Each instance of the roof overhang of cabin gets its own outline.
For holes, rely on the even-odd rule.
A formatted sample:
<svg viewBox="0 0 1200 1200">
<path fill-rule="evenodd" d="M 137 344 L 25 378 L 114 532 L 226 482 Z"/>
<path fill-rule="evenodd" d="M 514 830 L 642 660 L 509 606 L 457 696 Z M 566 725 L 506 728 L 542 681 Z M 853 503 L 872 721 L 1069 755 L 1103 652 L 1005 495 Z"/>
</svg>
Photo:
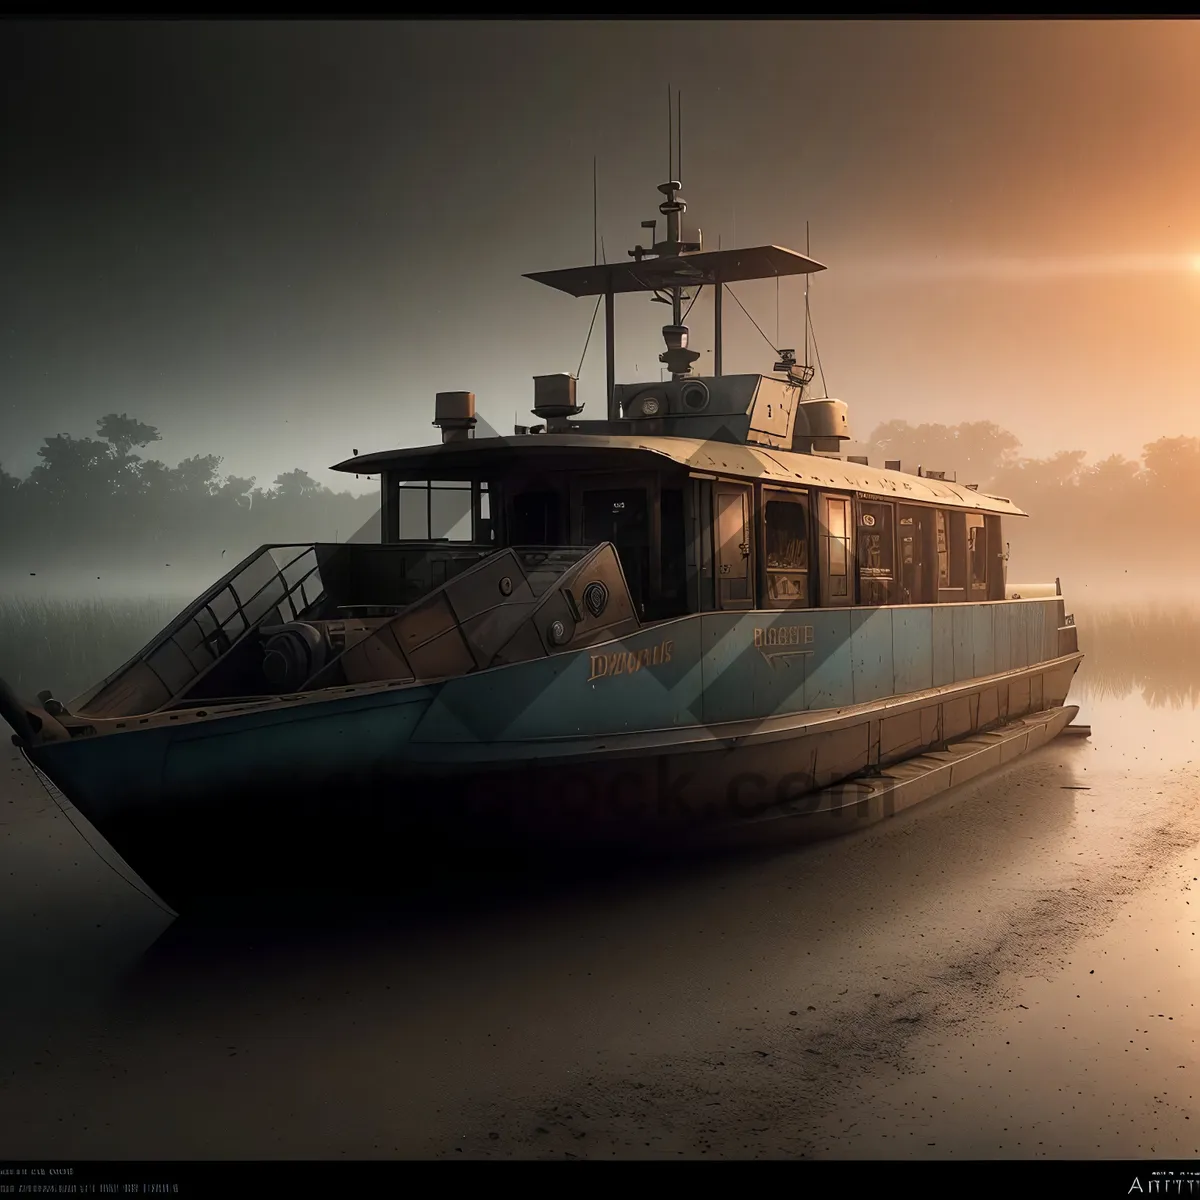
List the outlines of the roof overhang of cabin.
<svg viewBox="0 0 1200 1200">
<path fill-rule="evenodd" d="M 332 466 L 332 470 L 363 475 L 389 474 L 398 479 L 463 480 L 523 466 L 532 471 L 606 469 L 609 465 L 635 469 L 664 469 L 671 465 L 694 474 L 762 482 L 766 485 L 823 488 L 857 493 L 865 498 L 932 505 L 1010 516 L 1027 515 L 1008 499 L 993 496 L 954 483 L 861 465 L 816 455 L 764 450 L 755 446 L 698 439 L 562 433 L 476 439 L 374 453 L 349 459 Z"/>
<path fill-rule="evenodd" d="M 619 464 L 626 468 L 659 469 L 667 465 L 661 453 L 642 443 L 643 439 L 582 435 L 541 434 L 476 439 L 382 452 L 358 457 L 332 466 L 332 470 L 372 475 L 387 472 L 399 479 L 463 480 L 475 477 L 482 478 L 499 470 L 526 469 L 533 472 L 580 469 L 592 464 L 601 469 Z"/>
<path fill-rule="evenodd" d="M 647 258 L 639 261 L 587 266 L 527 274 L 525 277 L 576 297 L 655 291 L 677 287 L 681 288 L 814 273 L 825 269 L 824 265 L 787 248 L 772 245 L 749 248 L 700 252 L 671 257 Z"/>
</svg>

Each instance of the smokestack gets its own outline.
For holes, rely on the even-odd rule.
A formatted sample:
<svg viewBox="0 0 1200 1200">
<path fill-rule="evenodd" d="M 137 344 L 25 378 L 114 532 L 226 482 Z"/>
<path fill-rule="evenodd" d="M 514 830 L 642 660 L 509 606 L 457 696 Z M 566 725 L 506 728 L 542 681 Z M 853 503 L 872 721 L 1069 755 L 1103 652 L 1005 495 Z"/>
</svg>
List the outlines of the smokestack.
<svg viewBox="0 0 1200 1200">
<path fill-rule="evenodd" d="M 576 378 L 570 374 L 561 373 L 552 375 L 534 377 L 535 395 L 532 413 L 547 423 L 547 432 L 563 432 L 569 429 L 569 418 L 578 415 L 582 410 L 576 399 Z"/>
<path fill-rule="evenodd" d="M 435 394 L 435 417 L 432 423 L 441 429 L 443 443 L 469 440 L 472 428 L 476 425 L 475 406 L 475 395 L 471 392 L 445 392 Z"/>
</svg>

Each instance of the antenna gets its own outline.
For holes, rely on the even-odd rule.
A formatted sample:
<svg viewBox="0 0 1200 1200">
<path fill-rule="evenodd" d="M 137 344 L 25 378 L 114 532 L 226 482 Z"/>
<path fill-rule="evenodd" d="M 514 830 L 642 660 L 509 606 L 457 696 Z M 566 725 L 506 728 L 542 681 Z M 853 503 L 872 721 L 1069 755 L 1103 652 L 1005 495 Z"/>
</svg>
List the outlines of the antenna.
<svg viewBox="0 0 1200 1200">
<path fill-rule="evenodd" d="M 677 119 L 676 123 L 677 143 L 676 168 L 678 174 L 677 178 L 682 178 L 681 156 L 682 150 L 682 134 L 681 97 L 681 90 L 677 92 Z"/>
<path fill-rule="evenodd" d="M 668 173 L 667 177 L 669 181 L 674 179 L 672 158 L 674 141 L 673 130 L 673 115 L 670 95 L 671 89 L 669 82 L 667 91 L 668 97 L 668 154 L 669 160 Z"/>
<path fill-rule="evenodd" d="M 809 274 L 805 274 L 805 354 L 804 363 L 805 367 L 809 367 L 809 334 L 810 320 L 809 297 Z M 811 246 L 809 226 L 810 222 L 806 221 L 806 257 L 811 257 Z"/>
<path fill-rule="evenodd" d="M 594 265 L 598 265 L 599 261 L 598 250 L 598 223 L 597 160 L 594 155 L 593 162 L 593 217 Z"/>
</svg>

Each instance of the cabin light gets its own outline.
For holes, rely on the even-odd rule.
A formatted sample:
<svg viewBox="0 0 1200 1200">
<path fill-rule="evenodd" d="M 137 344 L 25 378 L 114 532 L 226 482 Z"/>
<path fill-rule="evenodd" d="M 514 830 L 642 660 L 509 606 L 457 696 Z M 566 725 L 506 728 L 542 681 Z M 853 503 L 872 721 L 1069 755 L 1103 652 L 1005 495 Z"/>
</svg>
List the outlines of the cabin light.
<svg viewBox="0 0 1200 1200">
<path fill-rule="evenodd" d="M 642 411 L 645 416 L 652 417 L 658 414 L 660 407 L 660 403 L 658 399 L 654 397 L 649 397 L 642 401 L 641 407 Z"/>
</svg>

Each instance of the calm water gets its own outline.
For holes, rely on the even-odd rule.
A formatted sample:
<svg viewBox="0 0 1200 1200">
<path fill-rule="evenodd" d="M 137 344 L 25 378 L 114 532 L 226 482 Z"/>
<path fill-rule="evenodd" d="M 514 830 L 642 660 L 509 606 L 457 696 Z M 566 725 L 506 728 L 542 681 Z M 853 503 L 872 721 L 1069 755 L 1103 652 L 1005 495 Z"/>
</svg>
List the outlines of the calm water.
<svg viewBox="0 0 1200 1200">
<path fill-rule="evenodd" d="M 1200 713 L 1187 665 L 1200 651 L 1194 625 L 1158 619 L 1094 626 L 1091 660 L 1074 697 L 1091 739 L 1067 737 L 998 773 L 840 842 L 697 866 L 437 897 L 401 908 L 286 920 L 247 913 L 223 927 L 174 923 L 105 866 L 13 757 L 0 758 L 0 963 L 0 1158 L 815 1157 L 1185 1158 L 1200 1152 L 1200 912 Z"/>
</svg>

